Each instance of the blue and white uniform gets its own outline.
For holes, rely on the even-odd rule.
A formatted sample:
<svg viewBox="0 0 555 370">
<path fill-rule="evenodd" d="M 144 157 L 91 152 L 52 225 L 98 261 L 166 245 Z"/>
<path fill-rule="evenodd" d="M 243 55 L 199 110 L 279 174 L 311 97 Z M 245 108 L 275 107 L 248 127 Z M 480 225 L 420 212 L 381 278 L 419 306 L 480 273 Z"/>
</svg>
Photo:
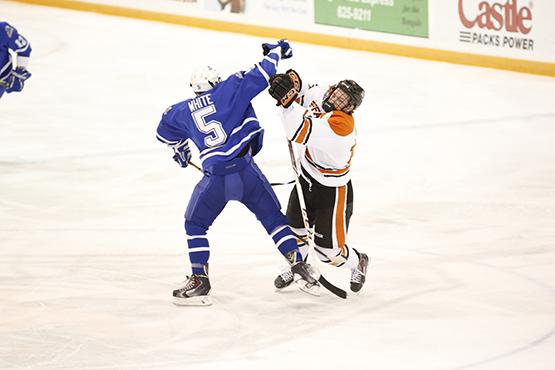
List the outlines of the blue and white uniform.
<svg viewBox="0 0 555 370">
<path fill-rule="evenodd" d="M 16 66 L 26 68 L 29 62 L 29 58 L 32 50 L 30 45 L 26 38 L 19 34 L 15 28 L 6 22 L 0 22 L 0 97 L 5 91 L 5 86 L 12 71 Z M 16 65 L 14 66 L 9 49 L 16 55 Z"/>
<path fill-rule="evenodd" d="M 189 139 L 197 146 L 205 175 L 195 187 L 185 214 L 185 227 L 188 241 L 189 255 L 194 274 L 204 274 L 209 257 L 209 243 L 206 235 L 208 229 L 230 200 L 240 201 L 257 217 L 273 240 L 280 252 L 284 255 L 293 250 L 297 250 L 296 240 L 281 209 L 279 202 L 268 181 L 254 162 L 253 157 L 261 150 L 264 131 L 260 125 L 250 100 L 268 87 L 270 78 L 274 75 L 280 58 L 281 48 L 277 47 L 269 53 L 249 71 L 234 74 L 204 93 L 169 107 L 163 115 L 157 130 L 157 137 L 159 141 L 172 146 Z"/>
</svg>

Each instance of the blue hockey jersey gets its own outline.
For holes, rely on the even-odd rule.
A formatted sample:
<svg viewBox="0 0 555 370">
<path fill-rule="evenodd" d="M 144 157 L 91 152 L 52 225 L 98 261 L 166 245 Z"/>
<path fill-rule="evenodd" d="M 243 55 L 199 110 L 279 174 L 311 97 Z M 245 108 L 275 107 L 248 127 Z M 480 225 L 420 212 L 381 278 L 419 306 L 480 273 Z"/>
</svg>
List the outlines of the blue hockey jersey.
<svg viewBox="0 0 555 370">
<path fill-rule="evenodd" d="M 235 158 L 246 146 L 250 146 L 251 155 L 255 155 L 262 148 L 263 131 L 250 101 L 268 86 L 270 78 L 275 75 L 280 56 L 279 47 L 267 55 L 249 71 L 233 74 L 210 90 L 198 96 L 170 106 L 163 115 L 157 130 L 157 139 L 169 145 L 174 145 L 185 139 L 191 139 L 199 150 L 200 159 L 204 169 L 209 168 L 213 164 Z"/>
<path fill-rule="evenodd" d="M 8 76 L 13 68 L 11 57 L 9 51 L 10 49 L 17 54 L 18 58 L 28 58 L 31 53 L 31 47 L 28 41 L 21 35 L 17 31 L 17 30 L 6 22 L 0 22 L 0 80 L 2 80 Z"/>
</svg>

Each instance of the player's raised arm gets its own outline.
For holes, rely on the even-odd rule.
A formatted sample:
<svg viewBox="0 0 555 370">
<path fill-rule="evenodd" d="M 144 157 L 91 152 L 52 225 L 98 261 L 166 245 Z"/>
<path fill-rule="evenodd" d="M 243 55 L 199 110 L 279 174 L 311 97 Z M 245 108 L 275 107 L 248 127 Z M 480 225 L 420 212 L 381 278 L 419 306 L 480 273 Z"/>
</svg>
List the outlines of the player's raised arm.
<svg viewBox="0 0 555 370">
<path fill-rule="evenodd" d="M 293 52 L 288 40 L 283 39 L 273 43 L 266 43 L 262 44 L 263 53 L 264 57 L 249 70 L 246 72 L 238 72 L 235 76 L 239 81 L 239 86 L 236 95 L 241 97 L 245 102 L 250 102 L 257 95 L 268 87 L 270 79 L 276 74 L 279 62 L 283 59 L 287 59 L 293 56 Z"/>
</svg>

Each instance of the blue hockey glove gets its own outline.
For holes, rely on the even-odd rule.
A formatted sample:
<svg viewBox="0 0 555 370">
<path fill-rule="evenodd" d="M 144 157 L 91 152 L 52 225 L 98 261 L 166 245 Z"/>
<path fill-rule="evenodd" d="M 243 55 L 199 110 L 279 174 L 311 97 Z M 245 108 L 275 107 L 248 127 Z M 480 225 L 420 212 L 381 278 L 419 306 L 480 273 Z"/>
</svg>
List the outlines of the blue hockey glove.
<svg viewBox="0 0 555 370">
<path fill-rule="evenodd" d="M 267 55 L 270 51 L 278 47 L 281 47 L 281 58 L 283 59 L 287 59 L 293 56 L 292 49 L 287 39 L 282 39 L 275 43 L 266 43 L 262 44 L 263 52 L 263 56 Z"/>
<path fill-rule="evenodd" d="M 188 140 L 184 140 L 179 143 L 174 146 L 173 147 L 174 153 L 173 159 L 181 166 L 179 167 L 185 168 L 187 167 L 191 159 L 192 155 L 189 147 Z"/>
<path fill-rule="evenodd" d="M 23 67 L 17 67 L 16 69 L 12 71 L 12 75 L 24 81 L 31 77 L 32 74 L 25 68 Z"/>
<path fill-rule="evenodd" d="M 22 90 L 24 86 L 24 81 L 31 77 L 31 73 L 22 67 L 18 67 L 13 70 L 8 78 L 8 81 L 6 89 L 7 93 L 23 91 Z"/>
</svg>

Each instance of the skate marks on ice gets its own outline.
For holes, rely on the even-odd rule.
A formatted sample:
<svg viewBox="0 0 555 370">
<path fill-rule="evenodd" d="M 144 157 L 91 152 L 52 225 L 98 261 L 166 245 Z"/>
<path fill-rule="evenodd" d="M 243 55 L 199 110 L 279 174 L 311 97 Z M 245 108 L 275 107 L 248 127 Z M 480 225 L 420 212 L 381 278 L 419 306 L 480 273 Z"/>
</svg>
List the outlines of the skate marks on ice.
<svg viewBox="0 0 555 370">
<path fill-rule="evenodd" d="M 139 364 L 144 368 L 169 368 L 187 363 L 186 367 L 232 364 L 267 363 L 270 352 L 290 351 L 298 345 L 326 348 L 326 339 L 333 333 L 333 342 L 352 340 L 355 347 L 371 348 L 374 357 L 407 335 L 414 340 L 413 331 L 427 331 L 416 349 L 430 351 L 438 337 L 457 331 L 467 341 L 480 341 L 480 337 L 492 335 L 469 319 L 454 323 L 449 320 L 472 314 L 471 306 L 457 301 L 441 303 L 442 297 L 474 283 L 450 272 L 458 262 L 437 254 L 408 251 L 408 255 L 421 254 L 425 265 L 416 268 L 411 261 L 404 264 L 385 260 L 377 263 L 369 273 L 369 280 L 362 294 L 344 301 L 328 294 L 313 298 L 295 289 L 273 293 L 271 275 L 256 270 L 252 280 L 265 279 L 266 290 L 261 284 L 250 286 L 248 277 L 236 279 L 244 266 L 220 266 L 221 273 L 214 273 L 214 307 L 172 307 L 170 296 L 174 277 L 168 272 L 176 268 L 174 255 L 110 256 L 45 256 L 27 257 L 25 264 L 13 264 L 15 259 L 21 261 L 22 257 L 3 257 L 1 262 L 17 267 L 7 273 L 13 280 L 2 284 L 1 296 L 17 298 L 17 306 L 8 305 L 1 327 L 2 337 L 6 339 L 0 347 L 2 362 L 9 369 L 26 368 L 132 368 Z M 462 349 L 459 360 L 439 361 L 437 369 L 464 369 L 495 361 L 539 345 L 553 335 L 553 328 L 508 351 L 476 357 Z M 467 262 L 503 275 L 507 274 L 535 286 L 554 297 L 548 287 L 511 271 L 479 263 Z M 484 303 L 484 315 L 512 312 L 513 307 L 493 308 Z M 511 324 L 512 316 L 491 325 L 492 329 Z M 423 320 L 429 323 L 430 317 L 434 317 L 432 328 L 413 323 Z M 450 326 L 449 333 L 437 329 L 441 321 Z M 351 359 L 348 364 L 362 366 L 363 362 Z M 284 354 L 284 361 L 293 363 L 293 359 Z M 391 363 L 392 359 L 385 357 L 383 363 Z M 324 366 L 323 360 L 315 360 L 319 366 Z M 395 328 L 394 321 L 399 321 L 398 332 Z M 442 261 L 448 264 L 448 269 L 441 266 Z"/>
<path fill-rule="evenodd" d="M 237 280 L 236 274 L 246 267 L 240 265 L 238 271 L 226 265 L 222 271 L 231 271 L 223 274 L 214 273 L 214 307 L 176 307 L 171 304 L 171 290 L 177 282 L 170 284 L 175 278 L 177 255 L 112 255 L 37 255 L 32 256 L 2 256 L 2 263 L 11 267 L 1 274 L 0 294 L 6 298 L 0 327 L 3 340 L 0 349 L 3 368 L 15 369 L 22 368 L 135 368 L 139 363 L 141 368 L 164 368 L 186 363 L 193 368 L 195 364 L 239 360 L 265 348 L 287 343 L 289 339 L 314 335 L 323 324 L 311 319 L 312 314 L 330 318 L 327 313 L 337 311 L 336 298 L 327 296 L 317 300 L 298 291 L 286 299 L 273 292 L 270 278 L 266 280 L 267 286 L 249 285 L 249 275 Z"/>
<path fill-rule="evenodd" d="M 379 276 L 381 283 L 385 283 L 377 294 L 381 295 L 391 290 L 402 292 L 404 288 L 425 286 L 424 278 L 444 285 L 426 290 L 406 293 L 382 303 L 379 307 L 370 305 L 372 309 L 396 311 L 409 309 L 404 316 L 400 313 L 396 314 L 396 318 L 431 320 L 431 326 L 420 339 L 425 343 L 432 338 L 436 338 L 421 349 L 432 355 L 437 348 L 436 358 L 430 356 L 429 361 L 435 365 L 426 368 L 450 369 L 454 370 L 471 369 L 540 368 L 549 369 L 549 358 L 526 357 L 528 351 L 531 357 L 538 347 L 549 353 L 549 347 L 555 338 L 555 314 L 544 314 L 555 307 L 555 290 L 549 281 L 531 277 L 520 269 L 528 267 L 552 268 L 549 255 L 541 256 L 546 250 L 538 250 L 539 258 L 547 257 L 547 261 L 524 264 L 514 261 L 523 255 L 514 252 L 502 257 L 497 253 L 490 252 L 449 255 L 424 250 L 408 249 L 391 245 L 373 247 L 378 251 L 382 249 L 399 257 L 392 260 L 387 258 L 376 264 L 375 268 L 390 276 Z M 450 359 L 440 363 L 443 351 L 448 351 Z M 414 274 L 415 265 L 419 269 L 428 273 Z M 402 275 L 396 276 L 401 271 L 406 271 Z M 446 328 L 444 333 L 441 329 L 442 325 Z M 406 368 L 400 364 L 398 368 Z"/>
</svg>

